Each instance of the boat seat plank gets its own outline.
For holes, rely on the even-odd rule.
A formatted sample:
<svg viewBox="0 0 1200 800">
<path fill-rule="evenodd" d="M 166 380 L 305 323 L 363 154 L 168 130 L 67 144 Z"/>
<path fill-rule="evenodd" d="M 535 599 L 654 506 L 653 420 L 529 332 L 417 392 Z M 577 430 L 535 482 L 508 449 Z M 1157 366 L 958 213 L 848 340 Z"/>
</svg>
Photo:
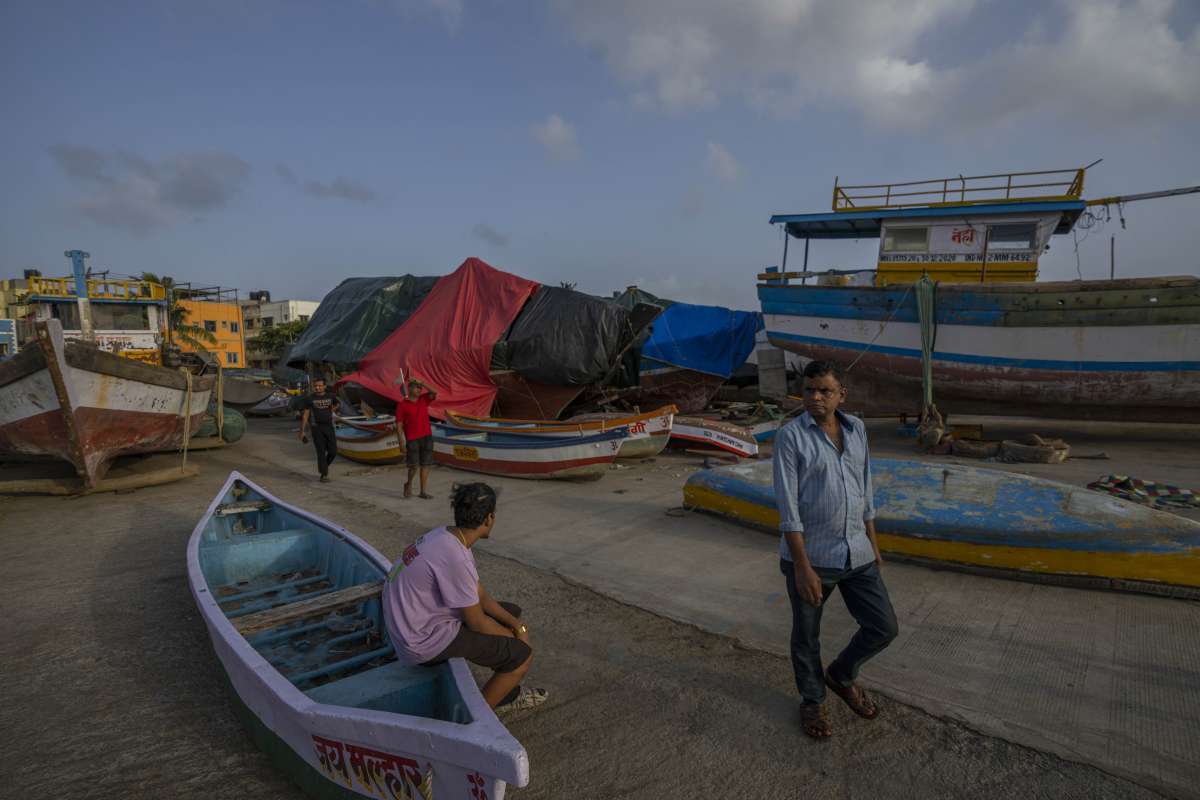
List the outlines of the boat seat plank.
<svg viewBox="0 0 1200 800">
<path fill-rule="evenodd" d="M 381 594 L 383 584 L 381 580 L 369 583 L 360 584 L 307 600 L 302 600 L 267 610 L 243 616 L 232 621 L 236 629 L 245 636 L 256 634 L 289 622 L 307 617 L 323 611 L 332 610 L 342 606 L 369 600 Z"/>
<path fill-rule="evenodd" d="M 269 510 L 273 507 L 271 503 L 263 500 L 238 503 L 228 503 L 220 505 L 215 509 L 215 516 L 222 517 L 256 511 L 265 511 Z"/>
</svg>

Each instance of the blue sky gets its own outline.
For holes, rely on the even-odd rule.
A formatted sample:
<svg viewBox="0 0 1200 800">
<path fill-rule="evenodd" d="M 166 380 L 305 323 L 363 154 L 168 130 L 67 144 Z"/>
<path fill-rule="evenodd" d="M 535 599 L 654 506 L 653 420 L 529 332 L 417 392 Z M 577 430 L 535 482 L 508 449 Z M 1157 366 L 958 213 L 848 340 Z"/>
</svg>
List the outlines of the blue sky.
<svg viewBox="0 0 1200 800">
<path fill-rule="evenodd" d="M 783 240 L 766 222 L 771 213 L 825 210 L 835 174 L 854 183 L 1104 163 L 1088 174 L 1089 197 L 1200 184 L 1200 3 L 1163 0 L 909 0 L 902 2 L 799 0 L 363 0 L 291 2 L 6 3 L 0 13 L 0 89 L 5 99 L 0 135 L 0 277 L 17 277 L 26 266 L 65 275 L 64 249 L 88 249 L 93 267 L 121 274 L 151 270 L 196 283 L 271 290 L 274 297 L 317 298 L 346 276 L 447 273 L 470 255 L 538 281 L 567 280 L 598 294 L 633 284 L 680 299 L 754 308 L 754 274 L 779 260 Z M 1107 276 L 1108 236 L 1116 233 L 1119 275 L 1200 273 L 1200 196 L 1127 206 L 1127 230 L 1114 223 L 1088 235 L 1078 252 L 1085 277 Z M 871 267 L 875 242 L 813 244 L 813 267 Z M 1041 265 L 1043 279 L 1076 277 L 1075 249 L 1068 237 L 1057 239 Z"/>
</svg>

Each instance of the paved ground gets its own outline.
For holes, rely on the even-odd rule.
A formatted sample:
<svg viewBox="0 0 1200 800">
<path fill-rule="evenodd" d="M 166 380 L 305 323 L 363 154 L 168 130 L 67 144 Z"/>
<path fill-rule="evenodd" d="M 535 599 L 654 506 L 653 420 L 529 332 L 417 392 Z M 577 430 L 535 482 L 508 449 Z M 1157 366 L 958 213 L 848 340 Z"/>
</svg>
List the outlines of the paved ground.
<svg viewBox="0 0 1200 800">
<path fill-rule="evenodd" d="M 488 549 L 536 567 L 480 553 L 484 581 L 529 609 L 539 653 L 536 678 L 554 693 L 549 706 L 510 725 L 530 752 L 534 783 L 513 797 L 690 797 L 695 796 L 810 797 L 1151 797 L 1153 793 L 1111 772 L 1174 796 L 1197 796 L 1199 754 L 1200 605 L 1156 598 L 1077 591 L 890 565 L 887 572 L 905 634 L 872 668 L 871 678 L 887 695 L 971 725 L 938 719 L 901 702 L 885 700 L 885 718 L 867 724 L 836 708 L 837 739 L 827 744 L 810 743 L 797 730 L 789 666 L 778 654 L 786 641 L 786 608 L 768 537 L 700 516 L 667 517 L 691 460 L 661 459 L 584 486 L 503 481 L 501 525 Z M 310 451 L 286 437 L 287 422 L 261 423 L 236 449 L 194 455 L 201 478 L 133 493 L 70 500 L 32 497 L 0 500 L 0 652 L 6 677 L 0 697 L 0 728 L 10 742 L 0 797 L 297 797 L 240 733 L 184 580 L 184 544 L 196 519 L 231 468 L 238 468 L 282 496 L 348 526 L 391 556 L 427 526 L 444 521 L 446 485 L 460 473 L 435 471 L 437 501 L 401 500 L 398 471 L 335 464 L 335 483 L 321 486 L 308 477 Z M 849 620 L 835 609 L 825 629 L 831 643 L 845 639 Z M 1005 740 L 1025 743 L 1066 755 L 1070 762 Z M 692 622 L 716 635 L 663 617 Z"/>
</svg>

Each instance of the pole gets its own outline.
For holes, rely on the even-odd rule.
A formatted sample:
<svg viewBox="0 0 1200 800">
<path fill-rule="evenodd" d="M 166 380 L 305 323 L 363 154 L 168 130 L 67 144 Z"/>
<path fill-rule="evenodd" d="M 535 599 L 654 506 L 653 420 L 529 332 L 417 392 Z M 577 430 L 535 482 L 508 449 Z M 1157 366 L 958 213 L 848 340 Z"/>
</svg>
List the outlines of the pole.
<svg viewBox="0 0 1200 800">
<path fill-rule="evenodd" d="M 74 274 L 82 337 L 85 342 L 95 342 L 93 322 L 90 310 L 90 302 L 84 260 L 91 257 L 89 253 L 79 250 L 64 251 L 64 256 L 71 260 Z"/>
<path fill-rule="evenodd" d="M 787 269 L 788 253 L 788 248 L 790 236 L 787 230 L 786 223 L 783 227 L 784 235 L 784 246 L 781 271 L 786 273 Z"/>
<path fill-rule="evenodd" d="M 1110 280 L 1115 279 L 1115 235 L 1110 235 Z"/>
<path fill-rule="evenodd" d="M 803 271 L 805 276 L 802 280 L 802 284 L 806 284 L 807 278 L 809 255 L 809 245 L 810 239 L 806 236 L 805 243 Z"/>
</svg>

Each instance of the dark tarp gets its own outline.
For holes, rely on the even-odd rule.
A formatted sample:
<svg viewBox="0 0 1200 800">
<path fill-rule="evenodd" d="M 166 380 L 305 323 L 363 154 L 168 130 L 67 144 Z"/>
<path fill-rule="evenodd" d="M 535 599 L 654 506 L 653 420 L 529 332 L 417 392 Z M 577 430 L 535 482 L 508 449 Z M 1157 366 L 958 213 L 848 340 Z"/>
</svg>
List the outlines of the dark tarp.
<svg viewBox="0 0 1200 800">
<path fill-rule="evenodd" d="M 653 332 L 642 348 L 643 368 L 647 359 L 727 378 L 742 365 L 754 350 L 756 333 L 763 327 L 762 315 L 757 312 L 738 311 L 718 306 L 698 305 L 662 300 L 631 286 L 616 300 L 623 305 L 639 302 L 651 302 L 666 306 L 665 310 L 653 323 Z"/>
<path fill-rule="evenodd" d="M 610 378 L 618 384 L 625 384 L 635 377 L 614 370 L 619 359 L 633 350 L 632 363 L 636 365 L 638 338 L 644 339 L 646 322 L 657 314 L 657 309 L 648 308 L 637 314 L 617 303 L 569 289 L 542 285 L 525 305 L 502 339 L 492 351 L 492 369 L 512 369 L 528 380 L 551 385 L 583 385 L 600 382 Z"/>
<path fill-rule="evenodd" d="M 396 330 L 417 310 L 440 278 L 405 275 L 400 277 L 349 278 L 343 281 L 323 299 L 300 338 L 292 346 L 286 362 L 290 367 L 304 368 L 306 362 L 325 362 L 351 369 Z"/>
</svg>

